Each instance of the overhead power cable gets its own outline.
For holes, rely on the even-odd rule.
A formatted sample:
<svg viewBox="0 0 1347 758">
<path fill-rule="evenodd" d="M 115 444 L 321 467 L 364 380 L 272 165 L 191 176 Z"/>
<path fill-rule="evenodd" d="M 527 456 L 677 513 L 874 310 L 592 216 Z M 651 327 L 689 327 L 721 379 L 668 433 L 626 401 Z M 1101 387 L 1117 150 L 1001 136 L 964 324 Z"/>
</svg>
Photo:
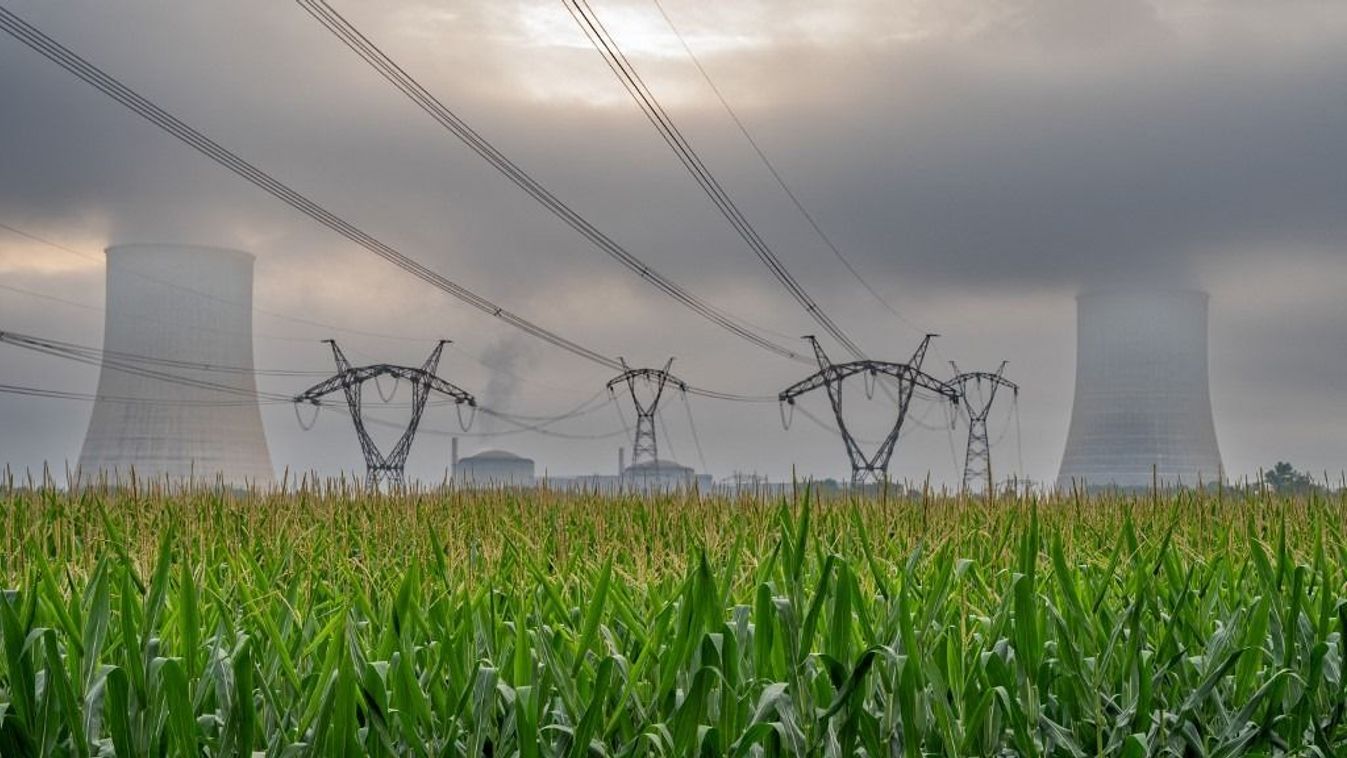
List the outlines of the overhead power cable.
<svg viewBox="0 0 1347 758">
<path fill-rule="evenodd" d="M 288 377 L 311 376 L 324 376 L 331 372 L 307 370 L 283 369 L 260 369 L 247 367 L 155 357 L 120 351 L 105 350 L 49 338 L 39 338 L 13 332 L 0 332 L 0 340 L 21 346 L 36 345 L 94 361 L 107 362 L 109 358 L 113 361 L 206 372 L 230 374 L 249 374 L 257 376 L 277 376 Z"/>
<path fill-rule="evenodd" d="M 117 353 L 55 340 L 8 332 L 0 332 L 0 342 L 87 365 L 124 372 L 174 385 L 219 392 L 238 399 L 205 400 L 153 397 L 132 397 L 85 393 L 0 383 L 0 394 L 6 394 L 87 402 L 107 401 L 119 404 L 201 407 L 246 407 L 253 404 L 264 405 L 294 404 L 292 396 L 250 390 L 184 375 L 150 369 L 135 365 L 136 360 L 196 371 L 239 373 L 220 366 L 155 359 L 123 353 Z M 518 416 L 489 408 L 478 408 L 480 412 L 509 424 L 516 428 L 495 432 L 468 433 L 429 429 L 421 431 L 441 436 L 494 437 L 529 432 L 565 439 L 605 439 L 621 434 L 621 430 L 592 434 L 575 434 L 559 432 L 548 427 L 586 415 L 606 405 L 605 390 L 600 391 L 564 414 L 547 417 Z M 405 425 L 370 416 L 366 421 L 373 425 L 402 429 Z M 307 374 L 315 372 L 276 372 L 287 376 Z M 406 405 L 389 403 L 381 407 L 400 408 Z M 346 413 L 344 408 L 324 405 L 340 412 Z"/>
<path fill-rule="evenodd" d="M 5 290 L 93 312 L 104 313 L 104 308 L 23 288 L 0 284 L 0 290 Z M 565 387 L 538 382 L 531 379 L 488 364 L 480 358 L 465 350 L 457 350 L 458 353 L 469 357 L 491 370 L 505 373 L 514 379 L 540 385 L 555 391 L 574 391 L 576 387 Z M 257 376 L 272 376 L 325 375 L 329 373 L 325 371 L 279 370 L 253 369 L 252 373 Z M 254 336 L 307 343 L 312 343 L 311 338 L 285 337 L 258 333 Z M 195 323 L 191 328 L 207 332 L 226 334 L 239 334 L 234 331 L 218 330 Z M 451 403 L 446 401 L 429 401 L 426 405 L 435 406 Z M 407 407 L 406 403 L 399 404 L 385 403 L 385 407 Z M 158 319 L 143 317 L 152 322 L 164 323 Z M 334 331 L 343 331 L 340 327 L 330 326 Z M 452 349 L 452 344 L 445 347 Z M 97 348 L 86 348 L 91 351 Z"/>
<path fill-rule="evenodd" d="M 512 312 L 438 273 L 334 214 L 197 131 L 97 67 L 58 43 L 4 7 L 0 7 L 0 29 L 164 131 L 305 215 L 423 281 L 480 311 L 536 338 L 598 365 L 614 370 L 622 370 L 620 361 L 578 343 Z M 746 402 L 770 402 L 762 397 L 689 388 L 692 392 L 710 398 Z"/>
<path fill-rule="evenodd" d="M 27 349 L 38 353 L 66 359 L 100 368 L 108 368 L 128 374 L 193 388 L 235 396 L 275 402 L 291 402 L 289 395 L 259 392 L 228 384 L 163 371 L 141 365 L 133 359 L 118 358 L 113 354 L 51 340 L 10 332 L 0 331 L 0 342 Z"/>
<path fill-rule="evenodd" d="M 184 123 L 103 71 L 58 43 L 5 8 L 0 7 L 0 28 L 21 42 L 173 136 L 277 198 L 353 242 L 459 300 L 526 333 L 594 363 L 616 370 L 621 368 L 617 360 L 581 345 L 505 309 L 486 298 L 447 278 L 365 232 L 292 189 Z"/>
<path fill-rule="evenodd" d="M 161 398 L 140 398 L 123 396 L 101 395 L 10 384 L 0 384 L 0 394 L 5 394 L 86 402 L 105 401 L 117 404 L 167 406 L 210 407 L 247 407 L 256 402 L 278 405 L 283 401 L 226 400 L 214 401 Z"/>
<path fill-rule="evenodd" d="M 799 304 L 827 333 L 855 357 L 864 358 L 864 352 L 821 308 L 795 278 L 740 210 L 720 183 L 707 167 L 604 26 L 586 0 L 561 0 L 582 31 L 680 162 L 752 251 Z"/>
<path fill-rule="evenodd" d="M 245 407 L 252 404 L 253 400 L 215 401 L 181 400 L 154 398 L 142 398 L 100 395 L 4 383 L 0 383 L 0 394 L 84 402 L 109 402 L 120 404 L 164 406 L 215 407 Z M 579 440 L 595 440 L 613 438 L 627 433 L 623 429 L 586 434 L 576 434 L 553 431 L 544 425 L 537 425 L 492 432 L 462 432 L 423 427 L 420 433 L 445 437 L 492 438 L 529 432 L 562 439 Z M 399 424 L 374 417 L 366 418 L 367 423 L 383 427 L 402 428 Z M 345 409 L 330 405 L 331 410 L 348 415 Z M 289 401 L 275 400 L 263 404 L 289 404 Z"/>
<path fill-rule="evenodd" d="M 709 468 L 706 461 L 700 439 L 692 413 L 690 402 L 687 400 L 686 393 L 679 393 L 687 418 L 691 435 L 702 471 L 709 473 Z"/>
<path fill-rule="evenodd" d="M 906 318 L 862 276 L 838 246 L 823 229 L 812 213 L 808 210 L 754 137 L 736 111 L 731 105 L 690 46 L 660 0 L 651 0 L 702 77 L 735 125 L 774 180 L 814 232 L 848 272 L 881 307 L 907 326 L 922 333 L 926 331 Z"/>
<path fill-rule="evenodd" d="M 126 268 L 125 273 L 159 285 L 171 287 L 213 300 L 243 308 L 250 308 L 258 314 L 326 331 L 401 342 L 431 342 L 436 338 L 385 333 L 342 326 L 226 299 L 214 294 L 155 277 L 141 271 Z M 540 381 L 534 378 L 518 374 L 507 368 L 495 364 L 451 342 L 446 348 L 470 359 L 487 369 L 505 374 L 518 381 L 562 392 L 574 392 L 576 387 L 565 387 Z M 0 221 L 0 229 L 77 257 L 99 263 L 104 262 L 100 256 L 73 248 Z M 0 285 L 3 289 L 93 312 L 104 313 L 106 308 L 9 285 Z M 285 336 L 254 331 L 251 336 L 264 339 L 311 344 L 315 341 L 310 337 Z M 188 328 L 206 332 L 237 335 L 242 333 L 235 330 L 220 330 L 201 324 L 193 324 Z M 135 318 L 158 322 L 162 320 L 138 314 Z"/>
<path fill-rule="evenodd" d="M 382 339 L 414 342 L 430 342 L 434 339 L 403 335 L 397 335 L 337 326 L 294 315 L 271 310 L 252 304 L 242 303 L 208 292 L 154 276 L 146 272 L 127 268 L 122 272 L 149 282 L 244 310 L 251 310 L 259 314 L 311 327 L 327 329 Z M 104 262 L 103 257 L 64 245 L 0 221 L 0 228 L 13 234 L 86 260 L 100 264 Z M 304 338 L 282 337 L 270 335 L 257 335 L 277 339 L 300 341 L 310 341 Z M 92 307 L 70 302 L 77 307 Z M 55 299 L 37 293 L 28 293 Z"/>
<path fill-rule="evenodd" d="M 563 413 L 551 415 L 531 415 L 505 412 L 492 408 L 479 407 L 485 414 L 509 423 L 524 425 L 532 424 L 542 426 L 547 426 L 563 420 L 567 420 L 590 414 L 602 409 L 607 405 L 608 401 L 606 388 L 601 388 L 590 397 Z M 433 401 L 430 405 L 437 405 Z"/>
<path fill-rule="evenodd" d="M 514 184 L 603 252 L 667 295 L 709 321 L 758 346 L 784 357 L 807 362 L 808 358 L 759 334 L 726 312 L 706 302 L 651 267 L 597 228 L 587 219 L 553 194 L 439 100 L 342 15 L 323 0 L 296 0 L 300 5 L 343 43 L 420 108 Z"/>
</svg>

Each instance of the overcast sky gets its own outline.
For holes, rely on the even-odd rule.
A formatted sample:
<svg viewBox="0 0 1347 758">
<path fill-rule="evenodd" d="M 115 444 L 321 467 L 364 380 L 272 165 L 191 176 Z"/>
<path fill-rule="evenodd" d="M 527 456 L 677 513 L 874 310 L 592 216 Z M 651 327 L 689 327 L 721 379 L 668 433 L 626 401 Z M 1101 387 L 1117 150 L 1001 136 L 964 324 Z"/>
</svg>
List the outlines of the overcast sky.
<svg viewBox="0 0 1347 758">
<path fill-rule="evenodd" d="M 1073 382 L 1075 293 L 1120 284 L 1199 287 L 1211 293 L 1212 400 L 1226 470 L 1240 476 L 1281 459 L 1337 476 L 1347 457 L 1347 5 L 1337 2 L 1064 0 L 811 2 L 663 0 L 668 13 L 768 155 L 857 270 L 903 315 L 898 319 L 874 302 L 819 241 L 725 114 L 651 0 L 595 0 L 592 5 L 711 169 L 812 297 L 874 357 L 905 360 L 925 330 L 941 333 L 927 367 L 994 368 L 1003 358 L 1022 387 L 1018 436 L 1007 404 L 993 414 L 994 467 L 1052 479 L 1066 438 Z M 645 365 L 676 356 L 675 372 L 698 386 L 772 395 L 809 372 L 702 321 L 583 241 L 417 109 L 293 3 L 253 0 L 218 3 L 5 1 L 6 7 L 204 133 L 346 219 L 467 287 L 586 346 Z M 303 217 L 158 130 L 7 36 L 0 39 L 0 222 L 85 253 L 79 256 L 0 232 L 0 328 L 100 345 L 104 246 L 132 242 L 183 242 L 237 247 L 256 253 L 256 362 L 261 369 L 328 369 L 331 359 L 318 340 L 335 335 L 358 361 L 420 363 L 438 337 L 456 340 L 440 372 L 493 407 L 535 416 L 560 413 L 589 399 L 610 375 L 464 306 Z M 656 270 L 783 342 L 817 330 L 685 173 L 557 1 L 338 2 L 335 6 L 459 115 L 546 186 Z M 681 401 L 668 405 L 662 451 L 699 468 L 697 440 L 713 473 L 847 475 L 839 440 L 800 415 L 786 432 L 775 408 L 692 398 L 695 439 Z M 87 403 L 0 395 L 0 460 L 24 467 L 76 459 L 91 409 Z M 615 470 L 622 421 L 611 407 L 554 427 L 584 440 L 521 434 L 464 437 L 463 452 L 501 446 L 532 457 L 553 475 Z M 307 433 L 285 406 L 263 409 L 276 468 L 361 469 L 350 421 L 329 412 Z M 952 480 L 964 430 L 945 431 L 942 409 L 922 407 L 893 460 L 895 476 Z M 97 371 L 0 345 L 0 382 L 93 393 Z M 448 459 L 448 437 L 429 433 L 413 449 L 411 473 L 438 479 Z M 882 437 L 889 410 L 858 395 L 853 407 L 862 438 Z M 431 408 L 425 423 L 434 432 L 457 428 L 452 409 Z M 262 376 L 261 389 L 292 394 L 304 380 Z M 473 434 L 503 431 L 480 421 Z M 275 312 L 329 325 L 310 327 Z M 824 397 L 806 407 L 825 416 Z"/>
</svg>

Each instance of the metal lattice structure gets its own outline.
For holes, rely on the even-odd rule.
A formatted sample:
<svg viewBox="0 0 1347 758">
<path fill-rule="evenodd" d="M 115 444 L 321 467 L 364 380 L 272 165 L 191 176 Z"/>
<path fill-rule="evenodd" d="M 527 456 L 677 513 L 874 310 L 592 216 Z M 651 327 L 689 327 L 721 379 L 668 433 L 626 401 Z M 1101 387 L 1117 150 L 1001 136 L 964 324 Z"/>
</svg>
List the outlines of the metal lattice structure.
<svg viewBox="0 0 1347 758">
<path fill-rule="evenodd" d="M 960 402 L 956 388 L 924 372 L 921 367 L 930 343 L 936 335 L 927 334 L 906 364 L 865 359 L 839 364 L 833 364 L 813 335 L 804 337 L 811 343 L 820 368 L 817 372 L 781 392 L 778 401 L 793 406 L 799 396 L 821 388 L 826 390 L 851 465 L 853 486 L 883 482 L 887 476 L 888 467 L 916 390 L 922 388 L 953 403 Z M 892 395 L 897 405 L 897 417 L 890 431 L 873 454 L 866 455 L 849 429 L 843 415 L 843 382 L 856 374 L 866 378 L 870 387 L 883 378 L 897 383 L 896 392 Z"/>
<path fill-rule="evenodd" d="M 972 491 L 976 482 L 983 482 L 988 493 L 993 492 L 994 482 L 991 461 L 991 446 L 988 433 L 987 420 L 999 390 L 1008 388 L 1017 398 L 1019 386 L 1003 376 L 1007 362 L 1003 361 L 996 372 L 960 372 L 956 363 L 950 362 L 956 376 L 948 383 L 959 391 L 962 407 L 968 418 L 969 426 L 962 485 L 965 491 Z"/>
<path fill-rule="evenodd" d="M 621 358 L 624 371 L 606 384 L 610 394 L 618 384 L 625 384 L 637 415 L 637 420 L 632 451 L 632 465 L 658 462 L 658 450 L 655 423 L 655 416 L 667 385 L 672 384 L 683 392 L 687 392 L 687 384 L 669 373 L 674 358 L 670 358 L 662 369 L 646 368 L 631 369 Z M 649 400 L 643 402 L 637 392 L 637 384 L 643 380 L 653 387 L 653 394 Z"/>
<path fill-rule="evenodd" d="M 432 392 L 444 395 L 458 404 L 475 407 L 476 402 L 471 394 L 435 375 L 446 340 L 440 340 L 422 367 L 415 367 L 381 364 L 353 367 L 334 340 L 324 340 L 331 346 L 338 373 L 295 397 L 293 402 L 319 405 L 325 396 L 339 391 L 343 392 L 367 467 L 366 486 L 374 491 L 385 483 L 396 488 L 405 486 L 405 465 L 427 401 Z M 362 391 L 365 383 L 385 376 L 407 382 L 412 388 L 411 414 L 408 425 L 391 452 L 386 454 L 381 451 L 368 432 L 362 413 Z"/>
</svg>

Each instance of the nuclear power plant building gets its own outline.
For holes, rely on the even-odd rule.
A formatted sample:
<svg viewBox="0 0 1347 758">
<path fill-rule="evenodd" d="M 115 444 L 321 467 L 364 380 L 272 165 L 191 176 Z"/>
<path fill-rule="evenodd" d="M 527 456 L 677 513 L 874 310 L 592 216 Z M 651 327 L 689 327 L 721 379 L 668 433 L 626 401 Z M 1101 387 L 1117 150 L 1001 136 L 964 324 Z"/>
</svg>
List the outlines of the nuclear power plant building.
<svg viewBox="0 0 1347 758">
<path fill-rule="evenodd" d="M 1165 487 L 1215 482 L 1223 473 L 1210 400 L 1207 344 L 1208 296 L 1203 292 L 1187 290 L 1128 290 L 1089 292 L 1078 297 L 1077 364 L 1074 403 L 1066 447 L 1057 486 L 1144 488 L 1157 482 Z"/>
<path fill-rule="evenodd" d="M 270 483 L 274 478 L 257 400 L 253 366 L 252 317 L 253 256 L 241 251 L 196 246 L 136 244 L 107 248 L 104 354 L 96 400 L 79 461 L 79 475 L 85 483 L 101 478 L 127 480 L 133 470 L 140 480 L 223 482 L 232 486 Z"/>
<path fill-rule="evenodd" d="M 461 486 L 472 487 L 532 487 L 535 483 L 535 465 L 533 460 L 504 450 L 486 450 L 471 456 L 454 460 L 453 473 L 455 482 Z"/>
</svg>

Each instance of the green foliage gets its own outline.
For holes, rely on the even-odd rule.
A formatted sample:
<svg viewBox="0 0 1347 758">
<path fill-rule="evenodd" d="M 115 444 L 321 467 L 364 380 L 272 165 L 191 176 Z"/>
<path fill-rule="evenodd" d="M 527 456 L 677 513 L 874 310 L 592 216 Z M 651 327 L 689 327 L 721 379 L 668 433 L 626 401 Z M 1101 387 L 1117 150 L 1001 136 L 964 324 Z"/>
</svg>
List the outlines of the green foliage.
<svg viewBox="0 0 1347 758">
<path fill-rule="evenodd" d="M 284 495 L 8 492 L 0 498 L 0 755 L 601 755 L 1188 755 L 1343 754 L 1347 625 L 1345 501 L 1318 493 L 1302 498 L 1209 492 L 1063 499 L 814 500 L 804 487 L 801 502 L 500 492 L 367 497 L 315 491 Z"/>
<path fill-rule="evenodd" d="M 1289 462 L 1281 461 L 1263 473 L 1263 481 L 1276 492 L 1283 494 L 1308 491 L 1316 487 L 1312 477 L 1307 473 L 1296 470 Z"/>
</svg>

